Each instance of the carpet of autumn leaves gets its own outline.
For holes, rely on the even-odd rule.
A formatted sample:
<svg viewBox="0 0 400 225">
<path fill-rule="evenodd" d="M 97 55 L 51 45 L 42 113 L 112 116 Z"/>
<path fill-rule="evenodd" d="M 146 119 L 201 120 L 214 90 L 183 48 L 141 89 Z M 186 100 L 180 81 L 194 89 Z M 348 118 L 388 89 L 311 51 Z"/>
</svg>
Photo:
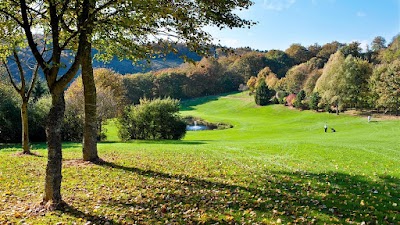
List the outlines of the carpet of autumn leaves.
<svg viewBox="0 0 400 225">
<path fill-rule="evenodd" d="M 204 156 L 167 154 L 154 157 L 135 151 L 128 152 L 108 151 L 102 152 L 104 162 L 97 164 L 90 164 L 73 158 L 79 155 L 79 149 L 66 151 L 67 159 L 64 160 L 62 193 L 66 204 L 63 210 L 52 212 L 43 211 L 39 206 L 44 173 L 45 157 L 29 156 L 19 156 L 13 151 L 1 153 L 0 194 L 0 224 L 223 224 L 342 224 L 346 223 L 351 224 L 399 224 L 399 212 L 398 200 L 400 196 L 399 179 L 388 176 L 367 176 L 351 175 L 337 172 L 313 173 L 302 171 L 292 171 L 282 168 L 274 168 L 256 163 L 249 167 L 240 163 L 235 164 L 229 159 L 208 158 Z M 37 155 L 42 155 L 46 151 L 38 151 Z"/>
</svg>

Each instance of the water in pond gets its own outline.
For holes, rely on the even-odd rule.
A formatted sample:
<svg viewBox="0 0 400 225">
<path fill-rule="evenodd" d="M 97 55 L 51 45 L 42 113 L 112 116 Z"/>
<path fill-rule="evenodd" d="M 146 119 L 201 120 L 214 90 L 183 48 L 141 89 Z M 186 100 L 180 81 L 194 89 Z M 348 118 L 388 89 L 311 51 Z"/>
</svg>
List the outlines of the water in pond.
<svg viewBox="0 0 400 225">
<path fill-rule="evenodd" d="M 209 128 L 207 126 L 203 125 L 197 125 L 197 121 L 194 121 L 194 125 L 187 125 L 186 128 L 187 131 L 193 131 L 204 130 L 208 130 Z"/>
</svg>

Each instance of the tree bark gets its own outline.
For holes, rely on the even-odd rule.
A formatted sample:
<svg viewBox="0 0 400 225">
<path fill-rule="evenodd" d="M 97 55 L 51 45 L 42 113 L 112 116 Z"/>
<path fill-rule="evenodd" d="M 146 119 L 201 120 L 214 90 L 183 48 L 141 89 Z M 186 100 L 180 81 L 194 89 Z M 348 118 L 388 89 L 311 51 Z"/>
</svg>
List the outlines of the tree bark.
<svg viewBox="0 0 400 225">
<path fill-rule="evenodd" d="M 83 160 L 95 162 L 99 159 L 98 155 L 97 146 L 97 133 L 98 129 L 97 124 L 97 119 L 96 96 L 96 90 L 93 71 L 91 49 L 92 45 L 87 36 L 86 38 L 81 62 L 82 68 L 82 78 L 84 90 L 84 96 L 85 108 L 84 106 L 85 113 L 83 145 Z"/>
<path fill-rule="evenodd" d="M 29 135 L 28 116 L 28 102 L 24 100 L 22 102 L 21 109 L 21 113 L 22 131 L 22 142 L 23 154 L 30 154 L 29 139 Z"/>
<path fill-rule="evenodd" d="M 52 106 L 48 115 L 46 127 L 46 132 L 48 148 L 48 160 L 46 169 L 45 186 L 45 193 L 43 199 L 43 203 L 51 207 L 51 209 L 56 209 L 61 206 L 62 202 L 61 193 L 61 186 L 62 176 L 61 172 L 62 166 L 62 140 L 61 135 L 62 123 L 64 115 L 65 109 L 64 93 L 59 94 L 52 93 Z"/>
</svg>

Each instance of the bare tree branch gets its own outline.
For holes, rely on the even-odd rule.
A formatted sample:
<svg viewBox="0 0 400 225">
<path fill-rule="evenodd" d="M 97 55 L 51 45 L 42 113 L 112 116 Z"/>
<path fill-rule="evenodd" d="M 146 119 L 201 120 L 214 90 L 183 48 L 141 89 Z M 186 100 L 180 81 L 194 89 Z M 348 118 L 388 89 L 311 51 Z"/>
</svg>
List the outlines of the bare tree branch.
<svg viewBox="0 0 400 225">
<path fill-rule="evenodd" d="M 9 78 L 11 83 L 15 90 L 19 93 L 21 92 L 21 88 L 20 90 L 15 83 L 14 79 L 12 78 L 12 74 L 7 64 L 3 58 L 2 62 L 4 66 L 5 67 Z"/>
</svg>

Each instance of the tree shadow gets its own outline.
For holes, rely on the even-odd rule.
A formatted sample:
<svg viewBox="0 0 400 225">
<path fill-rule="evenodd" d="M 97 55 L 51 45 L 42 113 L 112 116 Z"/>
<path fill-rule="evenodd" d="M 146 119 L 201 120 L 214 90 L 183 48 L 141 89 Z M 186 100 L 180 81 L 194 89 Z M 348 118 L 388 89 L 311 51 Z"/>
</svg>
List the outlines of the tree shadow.
<svg viewBox="0 0 400 225">
<path fill-rule="evenodd" d="M 22 145 L 19 143 L 0 143 L 0 150 L 7 149 L 11 149 L 8 151 L 15 151 L 15 149 L 22 149 Z M 34 142 L 30 143 L 30 149 L 34 151 L 48 150 L 47 149 L 47 143 L 43 142 Z M 64 142 L 62 143 L 62 147 L 63 149 L 74 148 L 78 148 L 82 147 L 82 145 L 81 143 L 71 142 Z"/>
<path fill-rule="evenodd" d="M 140 196 L 125 195 L 121 197 L 109 196 L 107 200 L 107 207 L 123 207 L 127 210 L 138 210 L 136 215 L 146 218 L 148 222 L 167 221 L 174 223 L 195 224 L 202 223 L 209 224 L 214 223 L 231 224 L 243 222 L 243 218 L 258 220 L 253 222 L 260 223 L 261 218 L 269 218 L 268 222 L 275 221 L 279 218 L 285 223 L 337 223 L 344 224 L 348 223 L 375 222 L 386 224 L 395 224 L 400 213 L 397 200 L 400 198 L 399 179 L 392 177 L 384 177 L 379 181 L 372 181 L 365 177 L 331 172 L 318 174 L 303 172 L 296 172 L 266 171 L 263 175 L 256 178 L 250 177 L 247 183 L 235 184 L 231 181 L 227 183 L 182 175 L 170 174 L 156 171 L 124 166 L 111 162 L 101 161 L 97 165 L 118 169 L 145 177 L 148 183 L 144 182 L 141 186 L 134 188 L 142 190 Z M 132 221 L 138 218 L 134 216 L 129 217 Z"/>
<path fill-rule="evenodd" d="M 231 92 L 229 93 L 224 93 L 222 94 L 209 96 L 197 98 L 181 101 L 181 106 L 180 110 L 183 111 L 190 111 L 194 110 L 194 107 L 200 105 L 213 101 L 215 101 L 222 97 L 227 96 L 238 92 Z"/>
<path fill-rule="evenodd" d="M 88 213 L 83 212 L 76 208 L 66 203 L 64 203 L 62 207 L 63 208 L 59 210 L 59 212 L 64 213 L 68 215 L 72 216 L 78 219 L 80 218 L 84 220 L 92 222 L 89 224 L 103 224 L 107 223 L 111 225 L 122 225 L 122 223 L 117 222 L 112 219 L 109 219 L 105 217 L 94 215 L 92 215 Z"/>
<path fill-rule="evenodd" d="M 18 156 L 22 156 L 21 157 L 25 156 L 29 156 L 41 158 L 45 157 L 43 155 L 39 155 L 38 153 L 30 151 L 32 152 L 28 153 L 24 153 L 20 151 L 19 152 L 15 154 Z"/>
<path fill-rule="evenodd" d="M 11 143 L 0 143 L 0 150 L 8 149 L 12 149 L 21 148 L 21 144 Z M 9 151 L 13 151 L 15 150 L 11 150 Z"/>
<path fill-rule="evenodd" d="M 206 143 L 211 141 L 209 140 L 198 140 L 194 141 L 182 140 L 138 140 L 134 142 L 146 144 L 161 144 L 166 145 L 164 144 L 182 145 L 197 145 L 208 144 Z"/>
</svg>

